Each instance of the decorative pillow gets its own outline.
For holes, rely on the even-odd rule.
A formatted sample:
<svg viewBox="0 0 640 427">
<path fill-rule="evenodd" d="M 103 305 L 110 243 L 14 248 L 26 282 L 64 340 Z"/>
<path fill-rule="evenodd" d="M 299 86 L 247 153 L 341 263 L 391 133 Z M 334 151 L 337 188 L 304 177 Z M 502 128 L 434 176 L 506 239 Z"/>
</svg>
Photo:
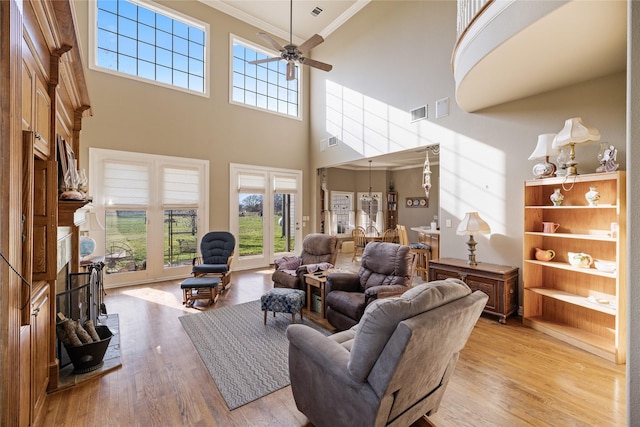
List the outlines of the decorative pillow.
<svg viewBox="0 0 640 427">
<path fill-rule="evenodd" d="M 377 300 L 368 305 L 361 319 L 353 342 L 348 369 L 353 376 L 360 381 L 365 381 L 377 359 L 399 323 L 404 320 L 443 305 L 451 301 L 456 300 L 470 294 L 471 290 L 465 283 L 458 279 L 448 279 L 426 283 L 412 288 L 398 297 L 386 298 Z"/>
</svg>

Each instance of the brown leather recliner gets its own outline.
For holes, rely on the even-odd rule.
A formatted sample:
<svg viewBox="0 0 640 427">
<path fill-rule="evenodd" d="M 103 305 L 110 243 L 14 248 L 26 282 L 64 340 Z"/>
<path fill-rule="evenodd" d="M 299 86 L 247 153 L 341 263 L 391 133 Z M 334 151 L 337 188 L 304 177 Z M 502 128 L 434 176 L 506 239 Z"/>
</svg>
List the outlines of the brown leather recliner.
<svg viewBox="0 0 640 427">
<path fill-rule="evenodd" d="M 320 268 L 326 267 L 327 263 L 334 267 L 338 253 L 338 248 L 339 242 L 337 237 L 319 233 L 313 233 L 306 236 L 303 241 L 301 254 L 297 257 L 285 257 L 277 259 L 274 262 L 276 269 L 272 276 L 274 287 L 298 289 L 305 290 L 305 286 L 304 275 L 308 273 L 312 265 Z"/>
<path fill-rule="evenodd" d="M 416 264 L 416 256 L 409 247 L 393 243 L 379 242 L 371 242 L 366 245 L 362 258 L 361 266 L 357 274 L 349 273 L 332 273 L 327 276 L 327 281 L 325 285 L 325 310 L 327 321 L 339 331 L 345 330 L 350 328 L 359 322 L 367 306 L 376 299 L 399 295 L 403 293 L 411 287 Z"/>
</svg>

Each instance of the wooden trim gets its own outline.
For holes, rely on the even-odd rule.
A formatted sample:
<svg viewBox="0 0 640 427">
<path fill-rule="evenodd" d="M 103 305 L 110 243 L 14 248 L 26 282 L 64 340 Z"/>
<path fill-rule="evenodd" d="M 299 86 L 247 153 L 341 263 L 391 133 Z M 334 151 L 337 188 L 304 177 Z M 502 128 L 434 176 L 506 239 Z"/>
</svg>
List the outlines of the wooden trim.
<svg viewBox="0 0 640 427">
<path fill-rule="evenodd" d="M 22 261 L 21 241 L 22 189 L 22 107 L 20 102 L 22 90 L 22 17 L 18 2 L 14 0 L 0 2 L 0 109 L 2 113 L 0 120 L 0 181 L 0 249 L 14 268 L 21 269 Z M 21 388 L 20 369 L 16 369 L 17 362 L 20 358 L 20 335 L 22 331 L 19 306 L 21 299 L 20 279 L 9 267 L 4 260 L 0 260 L 0 325 L 0 376 L 2 380 L 0 387 L 0 423 L 4 425 L 17 425 L 21 422 L 30 421 L 30 413 L 22 410 L 25 406 L 23 402 L 25 398 Z"/>
</svg>

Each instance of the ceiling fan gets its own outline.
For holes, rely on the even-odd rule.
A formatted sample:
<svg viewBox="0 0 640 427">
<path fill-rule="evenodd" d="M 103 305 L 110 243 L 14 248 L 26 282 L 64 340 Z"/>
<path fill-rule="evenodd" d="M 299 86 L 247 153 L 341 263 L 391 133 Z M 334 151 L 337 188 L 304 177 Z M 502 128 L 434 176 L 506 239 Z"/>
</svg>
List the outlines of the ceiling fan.
<svg viewBox="0 0 640 427">
<path fill-rule="evenodd" d="M 287 61 L 286 80 L 295 80 L 295 62 L 325 71 L 331 71 L 332 65 L 308 58 L 303 56 L 307 52 L 324 41 L 323 37 L 317 34 L 314 35 L 299 46 L 294 45 L 292 41 L 292 16 L 293 0 L 290 0 L 290 33 L 289 44 L 282 46 L 269 35 L 260 31 L 257 35 L 281 53 L 279 57 L 268 58 L 248 62 L 251 64 L 257 64 L 283 60 Z"/>
</svg>

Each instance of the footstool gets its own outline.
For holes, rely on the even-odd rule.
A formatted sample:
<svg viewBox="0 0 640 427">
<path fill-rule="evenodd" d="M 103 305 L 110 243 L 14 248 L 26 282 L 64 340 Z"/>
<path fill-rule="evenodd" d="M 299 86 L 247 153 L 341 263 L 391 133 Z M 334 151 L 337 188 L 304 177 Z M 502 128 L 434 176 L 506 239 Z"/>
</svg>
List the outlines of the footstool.
<svg viewBox="0 0 640 427">
<path fill-rule="evenodd" d="M 264 323 L 266 326 L 267 312 L 271 311 L 275 314 L 276 312 L 283 313 L 291 313 L 292 317 L 292 323 L 295 323 L 295 314 L 299 312 L 302 321 L 303 317 L 301 309 L 306 304 L 305 292 L 301 290 L 284 288 L 274 288 L 261 296 L 261 309 L 264 313 Z"/>
<path fill-rule="evenodd" d="M 188 307 L 192 307 L 195 301 L 199 299 L 207 300 L 209 305 L 213 303 L 217 300 L 218 292 L 218 286 L 220 282 L 220 278 L 216 277 L 209 277 L 205 276 L 203 277 L 191 277 L 184 280 L 181 284 L 181 288 L 183 291 L 183 303 Z"/>
</svg>

